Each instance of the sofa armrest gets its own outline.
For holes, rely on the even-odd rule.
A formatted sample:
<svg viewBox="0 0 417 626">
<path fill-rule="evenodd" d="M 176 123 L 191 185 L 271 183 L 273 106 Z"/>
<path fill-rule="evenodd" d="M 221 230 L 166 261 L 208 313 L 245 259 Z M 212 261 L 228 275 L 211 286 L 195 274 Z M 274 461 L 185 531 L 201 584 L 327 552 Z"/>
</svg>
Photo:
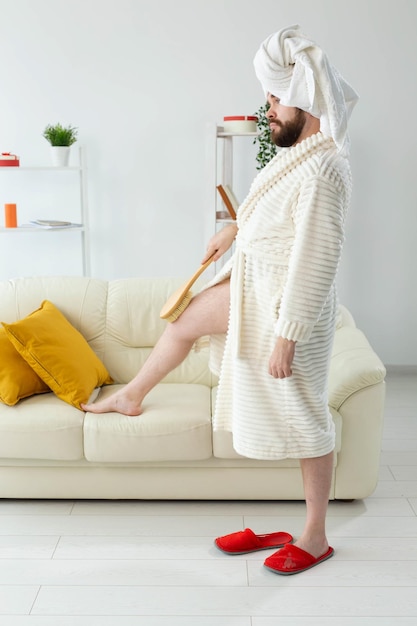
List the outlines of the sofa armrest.
<svg viewBox="0 0 417 626">
<path fill-rule="evenodd" d="M 351 395 L 360 390 L 375 385 L 384 381 L 386 374 L 386 370 L 383 364 L 370 345 L 362 331 L 355 327 L 345 326 L 336 330 L 334 341 L 329 376 L 329 405 L 338 411 L 342 405 Z"/>
<path fill-rule="evenodd" d="M 344 305 L 340 304 L 338 306 L 336 318 L 336 328 L 338 329 L 342 327 L 347 326 L 356 327 L 356 324 L 352 314 Z"/>
<path fill-rule="evenodd" d="M 338 454 L 334 485 L 334 498 L 343 500 L 362 499 L 371 495 L 376 487 L 379 475 L 381 446 L 383 429 L 383 417 L 385 394 L 385 381 L 360 390 L 351 395 L 340 408 L 340 414 L 342 421 L 340 450 Z"/>
<path fill-rule="evenodd" d="M 334 498 L 339 499 L 354 499 L 367 497 L 374 491 L 378 478 L 382 435 L 385 392 L 385 367 L 370 345 L 362 331 L 352 326 L 344 326 L 336 331 L 329 377 L 329 405 L 340 414 L 342 420 L 340 449 L 336 467 Z"/>
</svg>

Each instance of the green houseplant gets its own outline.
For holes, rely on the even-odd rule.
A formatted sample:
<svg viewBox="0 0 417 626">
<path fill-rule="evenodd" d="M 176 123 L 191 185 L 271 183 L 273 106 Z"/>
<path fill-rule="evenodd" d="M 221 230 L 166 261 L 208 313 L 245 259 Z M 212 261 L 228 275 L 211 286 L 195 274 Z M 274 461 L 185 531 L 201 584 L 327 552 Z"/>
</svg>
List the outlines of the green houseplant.
<svg viewBox="0 0 417 626">
<path fill-rule="evenodd" d="M 52 145 L 50 146 L 68 147 L 72 145 L 77 139 L 77 135 L 78 131 L 77 128 L 71 126 L 65 127 L 58 123 L 54 125 L 47 125 L 43 133 L 43 137 Z"/>
<path fill-rule="evenodd" d="M 258 151 L 256 157 L 257 164 L 256 169 L 260 170 L 277 154 L 277 147 L 272 140 L 268 121 L 266 114 L 269 108 L 269 104 L 265 103 L 254 114 L 257 118 L 258 135 L 254 139 L 253 143 L 258 145 Z"/>
<path fill-rule="evenodd" d="M 53 162 L 55 166 L 68 166 L 70 146 L 77 141 L 78 129 L 70 125 L 66 127 L 63 126 L 59 123 L 52 125 L 47 125 L 43 132 L 43 137 L 50 143 Z"/>
</svg>

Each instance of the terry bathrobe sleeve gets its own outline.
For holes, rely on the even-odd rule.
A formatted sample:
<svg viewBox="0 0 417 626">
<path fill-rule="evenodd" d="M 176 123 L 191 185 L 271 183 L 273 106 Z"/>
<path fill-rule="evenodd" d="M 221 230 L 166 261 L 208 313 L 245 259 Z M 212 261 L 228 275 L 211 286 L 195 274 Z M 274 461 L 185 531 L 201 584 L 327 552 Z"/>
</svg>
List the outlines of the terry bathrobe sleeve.
<svg viewBox="0 0 417 626">
<path fill-rule="evenodd" d="M 295 237 L 290 256 L 287 277 L 282 296 L 278 319 L 275 326 L 275 335 L 291 340 L 301 342 L 308 341 L 313 329 L 319 318 L 333 285 L 341 253 L 344 237 L 344 224 L 346 201 L 346 188 L 339 177 L 328 177 L 317 175 L 310 178 L 302 184 L 293 212 L 293 219 L 295 231 Z"/>
</svg>

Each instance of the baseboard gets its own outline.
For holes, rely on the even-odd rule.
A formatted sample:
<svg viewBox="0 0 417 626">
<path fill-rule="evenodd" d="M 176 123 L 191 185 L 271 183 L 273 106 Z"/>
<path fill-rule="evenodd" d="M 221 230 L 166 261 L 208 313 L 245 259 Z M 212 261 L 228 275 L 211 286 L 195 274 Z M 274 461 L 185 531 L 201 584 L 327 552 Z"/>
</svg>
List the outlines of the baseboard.
<svg viewBox="0 0 417 626">
<path fill-rule="evenodd" d="M 387 372 L 388 376 L 389 374 L 402 375 L 417 375 L 417 365 L 400 365 L 394 364 L 396 365 L 385 365 Z"/>
</svg>

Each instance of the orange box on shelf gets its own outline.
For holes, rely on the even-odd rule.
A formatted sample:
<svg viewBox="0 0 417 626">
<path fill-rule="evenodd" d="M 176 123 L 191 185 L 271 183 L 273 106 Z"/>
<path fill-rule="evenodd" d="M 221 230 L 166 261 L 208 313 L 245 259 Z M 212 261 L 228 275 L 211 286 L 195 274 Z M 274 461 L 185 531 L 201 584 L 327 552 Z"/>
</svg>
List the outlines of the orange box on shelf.
<svg viewBox="0 0 417 626">
<path fill-rule="evenodd" d="M 5 152 L 0 154 L 0 166 L 5 167 L 15 166 L 19 166 L 20 162 L 19 157 L 9 152 Z"/>
<path fill-rule="evenodd" d="M 15 203 L 7 203 L 4 205 L 5 217 L 5 227 L 8 228 L 16 228 L 17 226 L 17 208 Z"/>
</svg>

